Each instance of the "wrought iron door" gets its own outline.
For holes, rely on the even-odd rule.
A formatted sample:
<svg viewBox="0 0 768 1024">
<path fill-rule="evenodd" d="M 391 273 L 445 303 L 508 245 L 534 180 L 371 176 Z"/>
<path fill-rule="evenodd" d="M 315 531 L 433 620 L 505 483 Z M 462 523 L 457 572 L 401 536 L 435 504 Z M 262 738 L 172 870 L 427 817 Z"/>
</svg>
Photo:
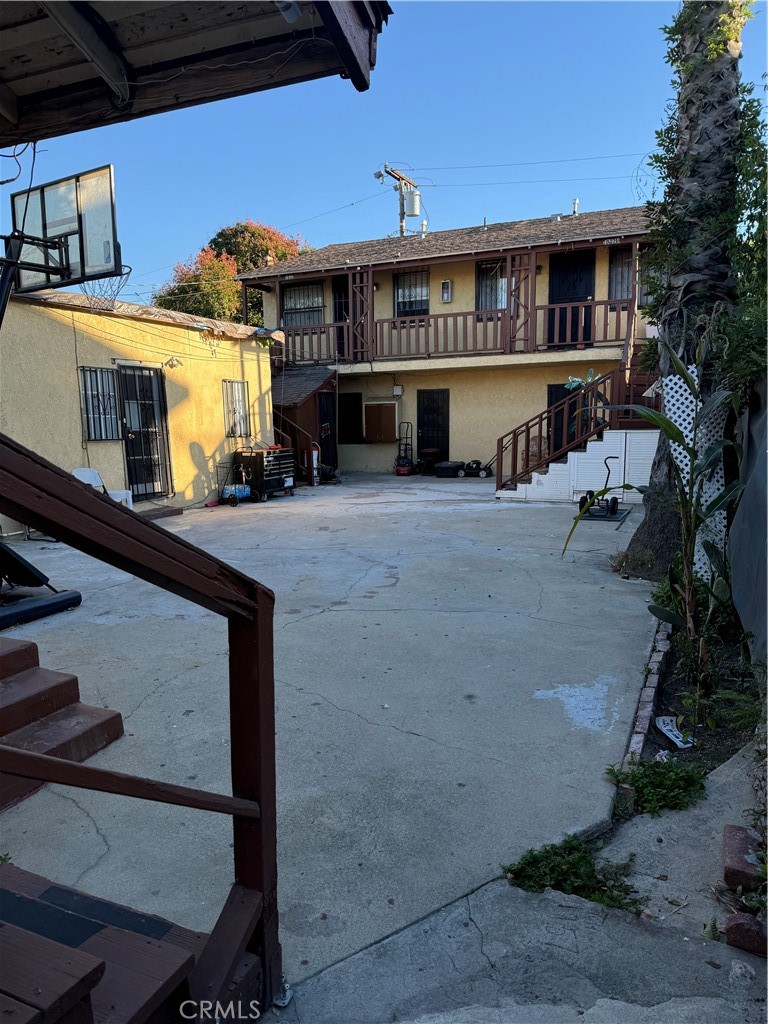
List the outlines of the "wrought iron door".
<svg viewBox="0 0 768 1024">
<path fill-rule="evenodd" d="M 418 389 L 417 394 L 417 454 L 419 458 L 426 457 L 433 463 L 447 460 L 449 456 L 449 389 Z"/>
<path fill-rule="evenodd" d="M 138 366 L 119 366 L 123 426 L 128 478 L 133 497 L 139 500 L 168 494 L 171 490 L 167 432 L 167 411 L 164 381 L 160 369 Z"/>
</svg>

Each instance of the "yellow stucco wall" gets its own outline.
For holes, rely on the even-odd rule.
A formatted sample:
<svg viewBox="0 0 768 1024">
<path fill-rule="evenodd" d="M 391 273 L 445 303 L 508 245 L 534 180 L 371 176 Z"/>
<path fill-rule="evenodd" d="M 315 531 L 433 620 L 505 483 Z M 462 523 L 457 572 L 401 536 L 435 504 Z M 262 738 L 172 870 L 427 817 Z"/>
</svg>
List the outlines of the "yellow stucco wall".
<svg viewBox="0 0 768 1024">
<path fill-rule="evenodd" d="M 244 440 L 225 437 L 222 381 L 227 379 L 248 381 L 252 434 L 269 443 L 273 441 L 269 352 L 254 342 L 215 337 L 210 348 L 201 332 L 178 325 L 97 313 L 87 309 L 44 306 L 11 300 L 0 336 L 0 430 L 67 470 L 88 466 L 98 469 L 108 489 L 128 489 L 123 441 L 85 441 L 81 413 L 79 367 L 114 368 L 120 360 L 138 361 L 147 366 L 158 367 L 174 356 L 182 365 L 163 369 L 167 397 L 170 458 L 174 494 L 167 499 L 168 504 L 180 505 L 206 499 L 216 488 L 216 465 Z"/>
<path fill-rule="evenodd" d="M 568 375 L 584 378 L 591 367 L 597 374 L 613 369 L 618 363 L 591 358 L 585 361 L 528 366 L 499 365 L 473 369 L 459 368 L 435 372 L 398 370 L 395 380 L 404 387 L 404 393 L 397 403 L 397 420 L 413 423 L 414 449 L 417 445 L 417 390 L 447 388 L 449 392 L 449 459 L 467 461 L 473 459 L 490 460 L 495 452 L 496 438 L 538 413 L 547 406 L 547 385 L 567 382 Z M 339 445 L 339 461 L 341 471 L 392 472 L 397 446 L 393 444 Z M 364 401 L 386 398 L 392 394 L 393 377 L 389 374 L 370 374 L 363 377 L 342 376 L 339 383 L 339 393 L 362 392 Z"/>
</svg>

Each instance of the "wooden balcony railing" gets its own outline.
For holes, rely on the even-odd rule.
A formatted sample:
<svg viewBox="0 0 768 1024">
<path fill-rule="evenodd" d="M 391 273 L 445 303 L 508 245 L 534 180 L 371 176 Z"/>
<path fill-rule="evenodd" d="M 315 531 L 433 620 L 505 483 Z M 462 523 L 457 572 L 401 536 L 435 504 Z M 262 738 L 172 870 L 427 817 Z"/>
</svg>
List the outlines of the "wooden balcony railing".
<svg viewBox="0 0 768 1024">
<path fill-rule="evenodd" d="M 624 343 L 632 316 L 632 302 L 628 300 L 616 301 L 597 301 L 565 303 L 535 307 L 534 326 L 534 343 L 531 347 L 539 350 L 549 350 L 558 348 L 611 343 Z"/>
<path fill-rule="evenodd" d="M 223 562 L 120 505 L 0 433 L 0 511 L 105 562 L 227 618 L 229 630 L 229 699 L 232 796 L 213 794 L 43 756 L 21 750 L 3 751 L 0 770 L 8 774 L 222 813 L 233 818 L 234 885 L 189 980 L 192 998 L 214 1000 L 233 997 L 231 988 L 245 952 L 258 954 L 262 978 L 261 1005 L 269 1008 L 281 989 L 282 955 L 278 937 L 273 642 L 272 628 L 274 596 L 270 590 Z M 183 844 L 179 846 L 179 880 L 182 884 L 185 867 Z"/>
<path fill-rule="evenodd" d="M 426 358 L 478 355 L 499 355 L 609 344 L 624 344 L 633 319 L 631 300 L 617 301 L 596 301 L 537 306 L 529 318 L 524 307 L 515 302 L 513 318 L 504 310 L 472 311 L 381 319 L 373 322 L 372 336 L 365 345 L 353 349 L 353 334 L 348 322 L 285 328 L 284 358 L 287 363 L 319 362 L 324 363 Z"/>
<path fill-rule="evenodd" d="M 587 441 L 608 429 L 628 429 L 649 428 L 649 424 L 633 410 L 619 407 L 632 403 L 657 408 L 658 400 L 653 396 L 645 398 L 641 389 L 647 387 L 644 378 L 629 373 L 626 368 L 620 367 L 598 377 L 586 386 L 575 390 L 564 399 L 543 410 L 535 416 L 498 438 L 496 454 L 496 488 L 514 487 L 532 472 L 541 469 L 572 451 L 584 449 Z"/>
</svg>

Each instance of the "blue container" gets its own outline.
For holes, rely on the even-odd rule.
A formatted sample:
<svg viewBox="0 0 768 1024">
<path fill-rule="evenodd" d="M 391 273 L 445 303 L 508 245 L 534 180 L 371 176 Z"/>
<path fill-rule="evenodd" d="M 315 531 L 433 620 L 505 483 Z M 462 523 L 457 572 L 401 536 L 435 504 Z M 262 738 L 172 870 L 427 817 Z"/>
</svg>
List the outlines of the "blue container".
<svg viewBox="0 0 768 1024">
<path fill-rule="evenodd" d="M 251 489 L 249 485 L 245 484 L 229 484 L 222 487 L 221 500 L 225 501 L 234 496 L 240 500 L 250 499 Z"/>
</svg>

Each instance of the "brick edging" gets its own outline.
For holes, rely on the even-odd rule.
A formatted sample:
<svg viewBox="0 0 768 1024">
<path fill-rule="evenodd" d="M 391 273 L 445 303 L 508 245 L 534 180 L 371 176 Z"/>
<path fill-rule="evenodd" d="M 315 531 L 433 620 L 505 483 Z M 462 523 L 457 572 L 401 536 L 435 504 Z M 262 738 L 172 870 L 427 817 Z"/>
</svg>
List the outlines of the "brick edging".
<svg viewBox="0 0 768 1024">
<path fill-rule="evenodd" d="M 632 761 L 641 757 L 649 729 L 653 721 L 659 685 L 665 668 L 671 643 L 672 625 L 659 620 L 651 647 L 651 652 L 645 669 L 646 675 L 644 685 L 639 697 L 633 731 L 622 764 L 622 769 L 626 770 Z"/>
</svg>

